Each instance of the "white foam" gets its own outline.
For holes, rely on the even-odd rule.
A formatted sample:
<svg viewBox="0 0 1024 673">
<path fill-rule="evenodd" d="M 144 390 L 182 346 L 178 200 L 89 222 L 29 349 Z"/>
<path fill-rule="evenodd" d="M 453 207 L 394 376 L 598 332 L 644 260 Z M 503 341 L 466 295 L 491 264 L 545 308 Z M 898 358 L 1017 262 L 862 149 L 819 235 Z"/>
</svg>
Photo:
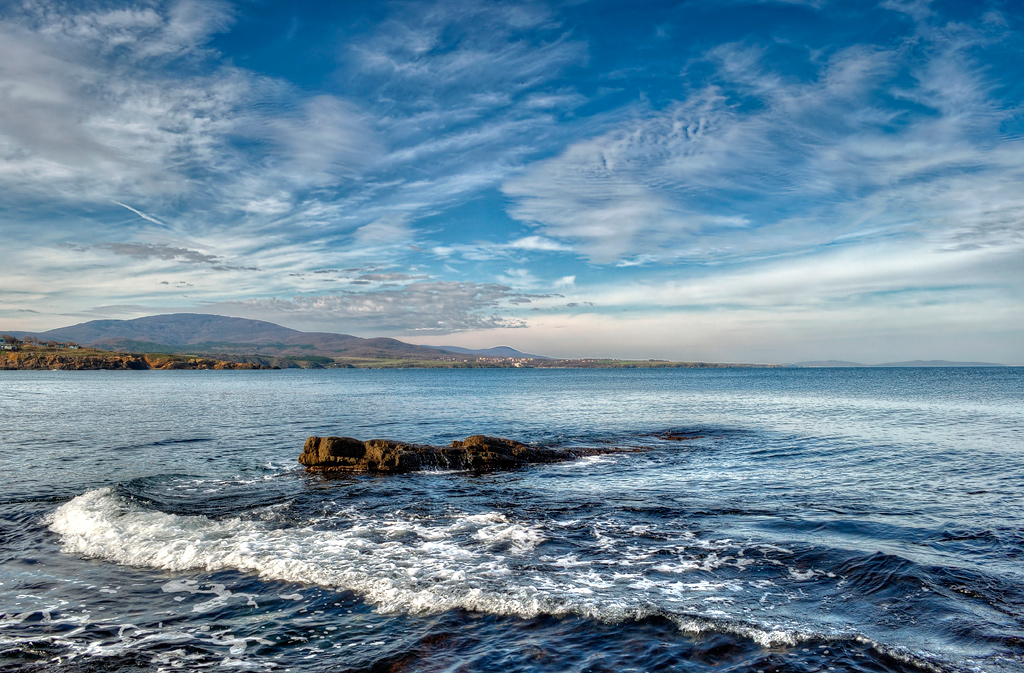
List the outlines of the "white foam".
<svg viewBox="0 0 1024 673">
<path fill-rule="evenodd" d="M 743 591 L 754 591 L 742 582 L 709 582 L 706 576 L 670 583 L 650 572 L 676 575 L 706 574 L 726 566 L 742 569 L 730 540 L 711 542 L 684 534 L 663 543 L 657 558 L 635 538 L 651 534 L 650 527 L 619 528 L 599 522 L 592 525 L 593 542 L 602 555 L 591 560 L 536 555 L 548 536 L 540 525 L 520 523 L 499 512 L 449 515 L 433 519 L 396 513 L 372 520 L 362 515 L 343 518 L 349 527 L 324 529 L 315 522 L 287 529 L 264 519 L 213 519 L 203 516 L 181 516 L 143 509 L 118 497 L 110 488 L 92 490 L 60 506 L 53 514 L 50 528 L 61 536 L 64 551 L 126 564 L 175 571 L 236 571 L 256 573 L 263 579 L 319 585 L 356 592 L 384 613 L 435 613 L 456 609 L 525 617 L 575 614 L 609 623 L 661 614 L 675 620 L 684 631 L 726 629 L 768 645 L 790 645 L 802 638 L 796 627 L 749 623 L 722 625 L 723 610 Z M 192 609 L 199 611 L 216 610 L 237 597 L 254 598 L 233 593 L 222 585 L 201 585 L 194 580 L 178 579 L 163 584 L 163 591 L 211 595 Z M 301 594 L 282 594 L 280 598 L 301 600 Z M 243 641 L 230 645 L 242 652 Z"/>
</svg>

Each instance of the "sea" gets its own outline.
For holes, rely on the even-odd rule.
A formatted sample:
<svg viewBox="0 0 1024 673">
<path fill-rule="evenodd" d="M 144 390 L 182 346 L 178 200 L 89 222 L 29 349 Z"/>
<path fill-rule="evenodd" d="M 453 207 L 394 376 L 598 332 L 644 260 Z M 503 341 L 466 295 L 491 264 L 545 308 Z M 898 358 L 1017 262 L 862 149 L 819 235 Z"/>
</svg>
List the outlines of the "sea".
<svg viewBox="0 0 1024 673">
<path fill-rule="evenodd" d="M 758 673 L 789 671 L 1024 672 L 1024 368 L 734 369 L 560 369 L 0 372 L 0 671 L 100 672 L 220 670 L 322 672 L 547 672 L 664 671 Z M 630 449 L 567 462 L 499 472 L 434 471 L 399 475 L 309 475 L 295 462 L 308 435 L 334 435 L 442 444 L 483 433 L 543 446 Z"/>
</svg>

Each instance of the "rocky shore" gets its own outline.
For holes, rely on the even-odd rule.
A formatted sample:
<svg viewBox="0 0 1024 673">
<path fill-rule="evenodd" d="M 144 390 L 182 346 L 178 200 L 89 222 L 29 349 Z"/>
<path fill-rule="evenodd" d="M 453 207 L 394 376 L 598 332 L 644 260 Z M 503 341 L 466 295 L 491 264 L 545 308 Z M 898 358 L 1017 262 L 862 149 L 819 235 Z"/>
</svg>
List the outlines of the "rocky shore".
<svg viewBox="0 0 1024 673">
<path fill-rule="evenodd" d="M 35 350 L 25 350 L 0 354 L 0 370 L 144 370 L 199 369 L 217 370 L 234 369 L 269 369 L 270 367 L 256 364 L 232 362 L 198 357 L 194 358 L 175 356 L 96 352 L 79 353 L 66 351 L 58 352 Z"/>
<path fill-rule="evenodd" d="M 479 435 L 475 435 L 461 441 L 454 441 L 448 446 L 438 446 L 377 439 L 366 441 L 345 437 L 308 437 L 298 462 L 312 472 L 347 472 L 402 473 L 422 470 L 443 469 L 480 471 L 510 469 L 529 464 L 563 462 L 586 456 L 615 452 L 621 449 L 606 448 L 594 449 L 589 448 L 557 449 L 530 446 L 508 439 Z"/>
</svg>

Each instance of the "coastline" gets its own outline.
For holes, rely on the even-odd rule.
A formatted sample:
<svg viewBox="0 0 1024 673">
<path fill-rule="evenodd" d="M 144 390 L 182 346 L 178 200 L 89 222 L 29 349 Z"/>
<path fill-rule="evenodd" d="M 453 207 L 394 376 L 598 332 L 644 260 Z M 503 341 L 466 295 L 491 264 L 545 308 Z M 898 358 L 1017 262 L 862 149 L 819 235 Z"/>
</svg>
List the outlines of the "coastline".
<svg viewBox="0 0 1024 673">
<path fill-rule="evenodd" d="M 243 362 L 234 362 L 205 357 L 195 357 L 159 354 L 142 354 L 122 353 L 87 349 L 59 351 L 41 348 L 28 348 L 4 353 L 0 359 L 0 370 L 65 370 L 76 371 L 99 370 L 179 370 L 183 369 L 200 370 L 236 370 L 271 369 L 265 365 Z"/>
<path fill-rule="evenodd" d="M 47 349 L 25 349 L 0 355 L 0 370 L 65 370 L 78 371 L 101 370 L 247 370 L 312 369 L 682 369 L 783 368 L 788 365 L 747 363 L 728 363 L 595 359 L 555 360 L 551 359 L 525 361 L 481 358 L 474 360 L 428 360 L 393 358 L 327 358 L 321 357 L 306 359 L 265 356 L 257 354 L 240 356 L 235 361 L 209 355 L 175 355 L 159 353 L 129 353 L 84 349 L 77 351 L 55 351 Z"/>
<path fill-rule="evenodd" d="M 683 361 L 598 359 L 589 358 L 579 359 L 467 358 L 461 359 L 357 358 L 313 356 L 293 357 L 253 354 L 242 355 L 207 353 L 180 354 L 164 353 L 134 353 L 93 349 L 59 350 L 48 348 L 27 348 L 0 353 L 0 371 L 25 370 L 60 370 L 79 371 L 102 370 L 269 370 L 292 369 L 691 369 L 845 369 L 872 368 L 993 367 L 1002 368 L 1014 365 L 965 363 L 931 364 L 900 363 L 830 367 L 825 365 Z"/>
</svg>

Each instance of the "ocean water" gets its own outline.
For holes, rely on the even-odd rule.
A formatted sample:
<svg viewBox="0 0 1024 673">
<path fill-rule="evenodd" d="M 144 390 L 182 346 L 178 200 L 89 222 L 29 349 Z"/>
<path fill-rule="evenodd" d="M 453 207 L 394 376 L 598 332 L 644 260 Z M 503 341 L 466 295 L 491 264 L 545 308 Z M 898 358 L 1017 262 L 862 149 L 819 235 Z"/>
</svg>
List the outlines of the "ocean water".
<svg viewBox="0 0 1024 673">
<path fill-rule="evenodd" d="M 167 372 L 0 372 L 0 671 L 159 671 L 221 669 L 268 671 L 1023 671 L 1024 657 L 1024 369 L 478 370 Z M 611 446 L 642 450 L 499 473 L 433 472 L 391 476 L 305 474 L 295 461 L 308 434 L 446 443 L 478 432 L 552 446 Z"/>
</svg>

